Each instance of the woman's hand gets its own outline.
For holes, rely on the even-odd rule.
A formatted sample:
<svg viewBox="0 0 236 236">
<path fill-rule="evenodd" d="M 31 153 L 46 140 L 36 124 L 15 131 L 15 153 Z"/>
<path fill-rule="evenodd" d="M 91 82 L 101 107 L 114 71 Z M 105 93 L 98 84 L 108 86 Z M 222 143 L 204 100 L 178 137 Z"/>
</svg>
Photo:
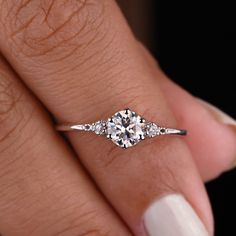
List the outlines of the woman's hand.
<svg viewBox="0 0 236 236">
<path fill-rule="evenodd" d="M 213 235 L 213 219 L 203 182 L 213 178 L 232 167 L 236 156 L 236 146 L 235 121 L 195 98 L 169 80 L 160 70 L 149 54 L 135 39 L 115 3 L 110 0 L 67 0 L 63 1 L 47 0 L 6 1 L 0 0 L 0 49 L 6 60 L 2 57 L 0 61 L 0 198 L 0 233 L 4 236 L 48 236 L 123 235 L 200 236 Z M 81 134 L 70 132 L 65 140 L 56 131 L 50 118 L 50 114 L 59 122 L 74 122 L 85 123 L 107 118 L 117 111 L 129 107 L 151 120 L 166 126 L 181 127 L 188 129 L 190 134 L 185 138 L 173 137 L 164 137 L 147 140 L 128 150 L 123 150 L 104 139 L 89 133 Z"/>
</svg>

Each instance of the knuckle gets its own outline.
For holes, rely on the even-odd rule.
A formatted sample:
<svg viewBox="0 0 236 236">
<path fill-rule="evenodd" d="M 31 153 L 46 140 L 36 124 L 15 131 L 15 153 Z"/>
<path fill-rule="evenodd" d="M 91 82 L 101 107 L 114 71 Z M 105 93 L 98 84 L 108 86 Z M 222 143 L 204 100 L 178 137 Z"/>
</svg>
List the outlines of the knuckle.
<svg viewBox="0 0 236 236">
<path fill-rule="evenodd" d="M 42 1 L 27 0 L 29 1 L 21 1 L 13 7 L 7 6 L 8 17 L 5 17 L 6 28 L 8 29 L 8 36 L 14 44 L 17 44 L 18 51 L 29 57 L 45 56 L 51 54 L 58 56 L 52 60 L 59 60 L 74 52 L 79 47 L 81 47 L 94 39 L 97 33 L 97 29 L 102 23 L 104 3 L 100 0 L 74 0 L 58 1 L 54 0 L 48 1 L 40 0 Z M 66 44 L 67 50 L 63 50 Z M 15 3 L 12 0 L 12 5 Z"/>
</svg>

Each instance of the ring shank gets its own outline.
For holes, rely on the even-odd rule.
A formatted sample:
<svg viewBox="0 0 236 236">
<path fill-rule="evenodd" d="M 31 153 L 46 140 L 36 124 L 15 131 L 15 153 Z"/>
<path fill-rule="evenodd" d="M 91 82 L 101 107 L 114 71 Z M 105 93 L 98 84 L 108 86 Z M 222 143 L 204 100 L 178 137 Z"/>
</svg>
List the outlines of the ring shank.
<svg viewBox="0 0 236 236">
<path fill-rule="evenodd" d="M 61 131 L 69 131 L 78 130 L 83 131 L 84 129 L 84 125 L 67 124 L 66 124 L 61 124 L 56 126 L 56 130 Z"/>
<path fill-rule="evenodd" d="M 180 135 L 184 136 L 187 135 L 187 130 L 179 129 L 168 128 L 164 128 L 164 133 L 162 134 L 167 135 Z"/>
</svg>

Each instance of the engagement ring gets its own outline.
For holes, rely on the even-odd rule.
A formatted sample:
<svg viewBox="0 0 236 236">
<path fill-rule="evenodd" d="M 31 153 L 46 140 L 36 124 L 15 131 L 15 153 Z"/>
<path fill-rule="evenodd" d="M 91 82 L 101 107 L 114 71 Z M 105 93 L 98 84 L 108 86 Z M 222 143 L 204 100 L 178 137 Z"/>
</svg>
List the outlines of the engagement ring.
<svg viewBox="0 0 236 236">
<path fill-rule="evenodd" d="M 152 122 L 146 120 L 135 112 L 128 109 L 123 110 L 116 113 L 111 117 L 106 120 L 100 120 L 94 123 L 88 124 L 63 124 L 56 127 L 58 131 L 74 131 L 72 130 L 81 131 L 90 131 L 96 133 L 94 134 L 105 136 L 113 142 L 120 147 L 124 148 L 128 148 L 134 146 L 142 140 L 148 138 L 152 138 L 156 136 L 165 135 L 186 135 L 187 131 L 186 130 L 162 127 Z"/>
</svg>

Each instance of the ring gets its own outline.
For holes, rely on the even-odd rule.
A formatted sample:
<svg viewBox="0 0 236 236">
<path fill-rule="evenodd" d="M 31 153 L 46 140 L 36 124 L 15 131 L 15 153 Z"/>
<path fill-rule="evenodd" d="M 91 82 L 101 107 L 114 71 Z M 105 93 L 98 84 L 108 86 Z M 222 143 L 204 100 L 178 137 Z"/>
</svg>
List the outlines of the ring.
<svg viewBox="0 0 236 236">
<path fill-rule="evenodd" d="M 165 135 L 187 135 L 187 131 L 180 129 L 166 128 L 159 126 L 159 125 L 149 121 L 147 121 L 135 112 L 127 108 L 115 113 L 112 117 L 105 120 L 100 120 L 94 123 L 88 124 L 65 124 L 57 125 L 56 128 L 59 131 L 74 131 L 72 130 L 81 131 L 90 131 L 96 133 L 94 134 L 105 136 L 118 146 L 126 149 L 135 145 L 141 141 L 147 138 L 152 138 L 156 136 Z"/>
</svg>

